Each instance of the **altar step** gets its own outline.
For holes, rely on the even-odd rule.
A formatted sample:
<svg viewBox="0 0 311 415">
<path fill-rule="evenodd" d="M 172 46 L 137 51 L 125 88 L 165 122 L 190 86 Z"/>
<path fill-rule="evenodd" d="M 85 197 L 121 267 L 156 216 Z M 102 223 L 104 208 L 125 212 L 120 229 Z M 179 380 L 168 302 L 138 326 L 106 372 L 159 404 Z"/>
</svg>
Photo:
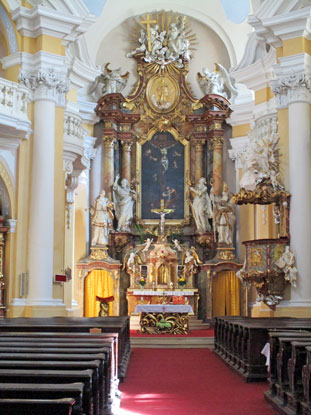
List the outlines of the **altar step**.
<svg viewBox="0 0 311 415">
<path fill-rule="evenodd" d="M 213 348 L 214 342 L 214 337 L 167 337 L 163 335 L 160 336 L 144 337 L 131 337 L 131 347 L 134 348 Z"/>
<path fill-rule="evenodd" d="M 210 324 L 206 323 L 203 323 L 203 320 L 199 320 L 196 316 L 189 316 L 189 329 L 192 330 L 206 330 L 210 328 Z M 130 319 L 130 330 L 140 330 L 139 319 L 139 315 L 132 315 Z"/>
</svg>

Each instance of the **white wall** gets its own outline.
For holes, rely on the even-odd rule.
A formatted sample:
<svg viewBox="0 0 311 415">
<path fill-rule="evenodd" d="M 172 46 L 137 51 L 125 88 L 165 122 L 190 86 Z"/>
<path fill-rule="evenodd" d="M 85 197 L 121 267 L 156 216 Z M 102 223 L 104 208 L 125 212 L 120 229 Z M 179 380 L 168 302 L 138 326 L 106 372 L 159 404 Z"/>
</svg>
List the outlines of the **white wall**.
<svg viewBox="0 0 311 415">
<path fill-rule="evenodd" d="M 121 92 L 125 97 L 130 93 L 135 84 L 137 78 L 136 69 L 136 61 L 132 58 L 127 58 L 125 55 L 139 45 L 133 45 L 129 40 L 129 36 L 135 27 L 132 19 L 129 19 L 112 30 L 101 42 L 94 62 L 99 65 L 109 62 L 111 63 L 110 68 L 122 67 L 124 72 L 129 71 L 130 75 L 129 81 L 126 88 Z M 191 29 L 196 35 L 198 44 L 194 46 L 197 50 L 193 52 L 193 57 L 190 62 L 189 69 L 189 75 L 188 80 L 191 86 L 195 96 L 200 97 L 203 95 L 199 88 L 196 78 L 198 72 L 202 70 L 202 67 L 208 67 L 214 70 L 214 62 L 220 63 L 229 69 L 230 65 L 230 59 L 226 48 L 223 42 L 212 29 L 193 19 L 191 21 Z"/>
</svg>

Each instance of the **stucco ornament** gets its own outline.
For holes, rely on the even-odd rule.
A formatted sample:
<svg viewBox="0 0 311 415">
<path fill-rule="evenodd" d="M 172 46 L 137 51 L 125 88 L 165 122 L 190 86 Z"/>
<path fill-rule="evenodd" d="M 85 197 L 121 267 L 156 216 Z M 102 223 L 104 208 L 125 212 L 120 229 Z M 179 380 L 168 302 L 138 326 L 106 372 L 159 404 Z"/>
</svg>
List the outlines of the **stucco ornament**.
<svg viewBox="0 0 311 415">
<path fill-rule="evenodd" d="M 158 19 L 151 18 L 149 14 L 147 14 L 145 20 L 140 20 L 140 24 L 145 28 L 140 30 L 140 32 L 138 40 L 139 46 L 127 54 L 127 57 L 132 57 L 139 54 L 144 54 L 143 60 L 149 63 L 154 62 L 164 66 L 170 63 L 174 63 L 178 68 L 182 68 L 184 66 L 183 61 L 189 61 L 191 57 L 190 42 L 188 38 L 189 34 L 186 34 L 186 16 L 177 16 L 175 21 L 162 28 L 158 23 Z"/>
<path fill-rule="evenodd" d="M 94 98 L 98 100 L 102 96 L 106 94 L 121 93 L 125 87 L 127 83 L 129 75 L 129 71 L 122 75 L 122 68 L 118 68 L 114 70 L 109 69 L 109 63 L 102 66 L 102 73 L 97 77 L 92 87 L 89 92 Z"/>
<path fill-rule="evenodd" d="M 289 282 L 292 286 L 296 287 L 296 282 L 298 271 L 295 265 L 295 256 L 294 252 L 291 252 L 289 246 L 286 246 L 285 250 L 281 257 L 275 262 L 275 265 L 281 269 L 284 273 L 284 276 L 285 280 Z"/>
<path fill-rule="evenodd" d="M 249 190 L 254 190 L 258 184 L 267 179 L 271 181 L 271 184 L 274 190 L 280 190 L 284 188 L 280 182 L 279 163 L 279 138 L 277 128 L 277 117 L 271 117 L 260 120 L 249 134 L 249 143 L 240 157 L 243 173 L 240 183 L 240 187 Z"/>
<path fill-rule="evenodd" d="M 202 68 L 202 74 L 198 72 L 197 76 L 199 85 L 202 91 L 205 95 L 210 94 L 215 94 L 220 95 L 230 100 L 233 105 L 238 94 L 238 90 L 235 86 L 235 81 L 230 76 L 228 72 L 221 64 L 215 63 L 216 69 L 215 71 L 211 71 L 207 68 Z M 225 89 L 230 92 L 230 98 L 225 90 Z"/>
</svg>

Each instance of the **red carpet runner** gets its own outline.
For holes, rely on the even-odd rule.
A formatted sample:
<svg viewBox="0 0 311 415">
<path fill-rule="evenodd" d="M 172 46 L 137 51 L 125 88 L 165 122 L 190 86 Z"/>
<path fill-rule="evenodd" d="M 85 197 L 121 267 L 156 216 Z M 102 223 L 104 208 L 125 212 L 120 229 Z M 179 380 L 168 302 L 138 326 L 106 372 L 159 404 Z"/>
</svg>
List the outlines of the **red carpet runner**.
<svg viewBox="0 0 311 415">
<path fill-rule="evenodd" d="M 263 393 L 267 388 L 267 384 L 259 383 L 253 383 L 247 384 L 208 349 L 158 349 L 133 349 L 127 375 L 124 383 L 120 385 L 122 396 L 120 415 L 276 415 L 275 411 L 264 401 Z"/>
</svg>

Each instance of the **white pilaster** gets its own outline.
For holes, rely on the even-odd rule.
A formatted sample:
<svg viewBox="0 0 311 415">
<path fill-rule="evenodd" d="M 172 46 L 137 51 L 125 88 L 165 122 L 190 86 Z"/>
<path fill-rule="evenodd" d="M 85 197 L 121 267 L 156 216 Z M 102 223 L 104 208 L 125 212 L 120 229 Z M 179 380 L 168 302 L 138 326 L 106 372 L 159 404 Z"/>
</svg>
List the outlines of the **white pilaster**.
<svg viewBox="0 0 311 415">
<path fill-rule="evenodd" d="M 299 275 L 297 282 L 297 287 L 291 287 L 291 301 L 302 306 L 311 305 L 311 280 L 310 276 L 311 262 L 310 248 L 311 244 L 311 162 L 310 123 L 310 106 L 309 102 L 293 102 L 288 105 L 289 121 L 289 164 L 290 178 L 289 178 L 291 198 L 290 223 L 291 247 L 296 255 L 296 262 Z"/>
<path fill-rule="evenodd" d="M 20 80 L 30 89 L 34 102 L 34 122 L 33 133 L 31 185 L 29 231 L 29 284 L 27 304 L 35 306 L 51 306 L 60 305 L 60 300 L 53 300 L 53 266 L 54 244 L 54 165 L 55 143 L 55 103 L 63 102 L 68 86 L 65 80 L 56 74 L 53 69 L 46 71 L 42 70 L 35 73 L 21 73 Z"/>
</svg>

